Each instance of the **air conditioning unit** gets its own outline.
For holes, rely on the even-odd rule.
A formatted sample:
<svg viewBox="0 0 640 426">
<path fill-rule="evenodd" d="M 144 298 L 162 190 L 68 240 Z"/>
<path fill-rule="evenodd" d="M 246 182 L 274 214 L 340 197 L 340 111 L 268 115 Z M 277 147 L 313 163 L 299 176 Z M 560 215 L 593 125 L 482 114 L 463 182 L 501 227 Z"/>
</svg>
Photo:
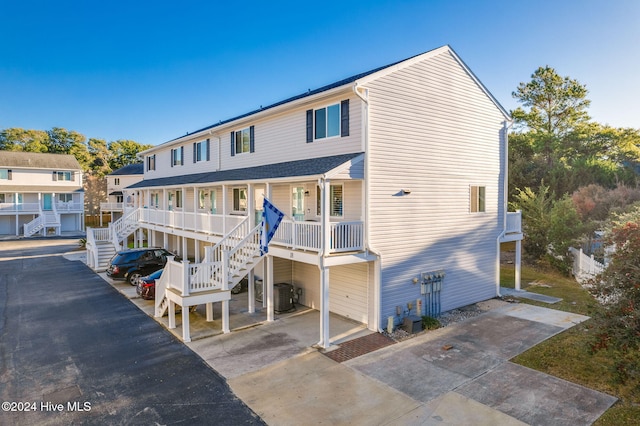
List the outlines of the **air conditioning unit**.
<svg viewBox="0 0 640 426">
<path fill-rule="evenodd" d="M 293 300 L 294 294 L 294 289 L 293 284 L 285 283 L 275 283 L 274 286 L 274 308 L 275 312 L 280 313 L 290 311 L 295 309 Z"/>
</svg>

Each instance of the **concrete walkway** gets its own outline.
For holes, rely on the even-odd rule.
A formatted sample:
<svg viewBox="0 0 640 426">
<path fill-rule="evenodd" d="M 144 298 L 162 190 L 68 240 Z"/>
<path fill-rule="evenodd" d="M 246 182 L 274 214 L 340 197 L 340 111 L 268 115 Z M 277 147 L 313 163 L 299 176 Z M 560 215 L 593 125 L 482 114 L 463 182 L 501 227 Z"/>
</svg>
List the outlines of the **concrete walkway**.
<svg viewBox="0 0 640 426">
<path fill-rule="evenodd" d="M 267 423 L 277 425 L 321 424 L 380 425 L 484 425 L 552 424 L 557 425 L 590 425 L 617 400 L 613 397 L 512 363 L 508 359 L 583 321 L 588 317 L 533 306 L 505 304 L 501 307 L 476 317 L 379 350 L 339 364 L 314 351 L 229 379 L 232 390 Z"/>
</svg>

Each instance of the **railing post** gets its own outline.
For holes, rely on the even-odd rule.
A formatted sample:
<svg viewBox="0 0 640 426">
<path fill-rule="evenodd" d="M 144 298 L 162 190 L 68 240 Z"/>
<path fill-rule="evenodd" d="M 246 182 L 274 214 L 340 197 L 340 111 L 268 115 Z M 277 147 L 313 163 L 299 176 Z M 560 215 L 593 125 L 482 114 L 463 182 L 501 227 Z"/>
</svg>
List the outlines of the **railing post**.
<svg viewBox="0 0 640 426">
<path fill-rule="evenodd" d="M 189 268 L 190 261 L 188 260 L 183 260 L 182 263 L 183 272 L 182 275 L 182 289 L 181 287 L 182 296 L 189 296 L 190 294 L 190 266 Z"/>
<path fill-rule="evenodd" d="M 229 288 L 229 250 L 224 250 L 223 248 L 222 253 L 222 271 L 221 278 L 222 286 L 222 290 L 228 290 Z"/>
</svg>

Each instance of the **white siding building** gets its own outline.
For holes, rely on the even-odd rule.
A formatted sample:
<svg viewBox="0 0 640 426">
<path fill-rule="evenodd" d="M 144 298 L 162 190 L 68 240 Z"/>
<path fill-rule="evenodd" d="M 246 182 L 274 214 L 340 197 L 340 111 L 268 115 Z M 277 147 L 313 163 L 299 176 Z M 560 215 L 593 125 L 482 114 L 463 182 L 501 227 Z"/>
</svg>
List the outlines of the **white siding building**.
<svg viewBox="0 0 640 426">
<path fill-rule="evenodd" d="M 519 254 L 521 236 L 519 212 L 506 212 L 507 126 L 511 118 L 450 47 L 446 46 L 355 76 L 193 132 L 143 152 L 144 180 L 123 190 L 136 196 L 137 207 L 116 226 L 129 230 L 136 226 L 146 229 L 150 242 L 177 252 L 192 263 L 179 265 L 169 262 L 157 298 L 158 313 L 173 302 L 187 306 L 202 301 L 223 303 L 223 314 L 228 311 L 229 289 L 248 273 L 251 280 L 254 272 L 263 277 L 267 321 L 274 318 L 274 283 L 292 283 L 299 303 L 321 311 L 319 345 L 329 346 L 329 312 L 345 316 L 376 330 L 398 323 L 421 305 L 421 313 L 430 315 L 497 296 L 499 289 L 499 243 L 516 240 Z M 259 236 L 262 201 L 265 196 L 286 215 L 264 257 L 256 250 L 255 231 Z M 254 311 L 252 285 L 249 286 L 249 310 Z M 112 234 L 101 238 L 120 240 L 125 236 Z M 92 266 L 99 268 L 97 253 Z"/>
<path fill-rule="evenodd" d="M 126 200 L 123 192 L 124 188 L 139 182 L 143 179 L 144 169 L 142 162 L 125 166 L 114 171 L 106 176 L 107 184 L 107 202 L 100 202 L 100 221 L 102 225 L 103 214 L 110 213 L 112 222 L 119 219 L 127 206 L 133 207 L 134 203 L 132 198 Z"/>
<path fill-rule="evenodd" d="M 71 155 L 5 151 L 0 151 L 0 235 L 17 235 L 31 236 L 35 234 L 46 235 L 50 233 L 58 235 L 63 231 L 81 232 L 84 227 L 84 197 L 81 168 L 76 159 Z"/>
</svg>

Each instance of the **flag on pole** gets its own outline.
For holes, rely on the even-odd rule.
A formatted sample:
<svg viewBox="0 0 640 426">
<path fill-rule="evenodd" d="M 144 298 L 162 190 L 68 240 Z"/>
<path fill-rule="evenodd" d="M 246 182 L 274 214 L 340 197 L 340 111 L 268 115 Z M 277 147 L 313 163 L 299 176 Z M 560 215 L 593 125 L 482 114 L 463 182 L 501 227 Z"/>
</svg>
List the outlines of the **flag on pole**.
<svg viewBox="0 0 640 426">
<path fill-rule="evenodd" d="M 263 255 L 268 252 L 268 245 L 275 233 L 285 214 L 276 207 L 265 197 L 263 202 L 262 225 L 260 239 L 260 246 L 261 254 Z"/>
</svg>

